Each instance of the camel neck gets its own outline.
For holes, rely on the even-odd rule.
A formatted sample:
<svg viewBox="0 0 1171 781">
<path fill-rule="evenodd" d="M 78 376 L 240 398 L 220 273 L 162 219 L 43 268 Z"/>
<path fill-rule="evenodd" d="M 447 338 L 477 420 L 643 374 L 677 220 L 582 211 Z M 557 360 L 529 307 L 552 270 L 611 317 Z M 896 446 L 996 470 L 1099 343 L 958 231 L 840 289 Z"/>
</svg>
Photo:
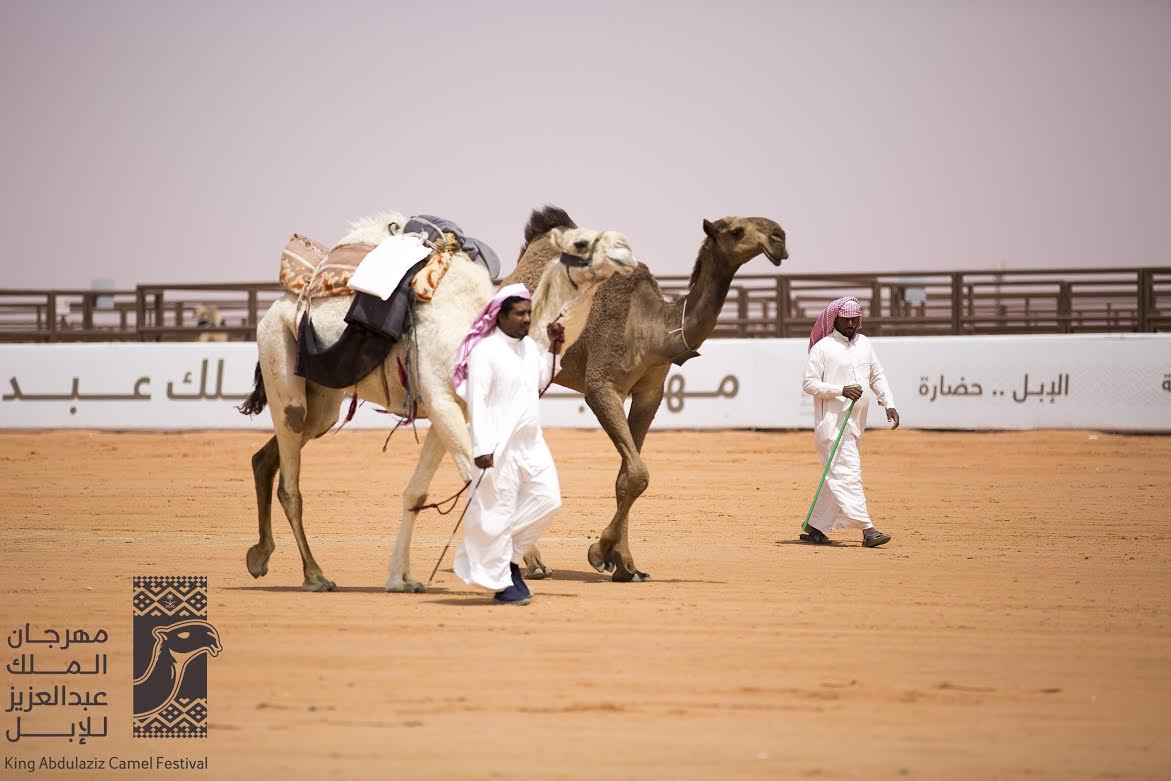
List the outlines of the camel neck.
<svg viewBox="0 0 1171 781">
<path fill-rule="evenodd" d="M 592 298 L 597 288 L 596 280 L 590 279 L 573 282 L 570 276 L 572 272 L 556 259 L 552 259 L 548 263 L 533 295 L 533 309 L 529 335 L 543 352 L 549 348 L 547 326 L 559 318 L 566 329 L 565 350 L 573 343 L 583 328 Z"/>
<path fill-rule="evenodd" d="M 699 270 L 694 283 L 686 296 L 686 313 L 683 324 L 687 344 L 694 350 L 707 339 L 715 329 L 717 319 L 727 297 L 734 274 L 734 270 L 730 270 L 724 259 L 718 256 L 710 241 L 705 241 L 697 261 Z"/>
</svg>

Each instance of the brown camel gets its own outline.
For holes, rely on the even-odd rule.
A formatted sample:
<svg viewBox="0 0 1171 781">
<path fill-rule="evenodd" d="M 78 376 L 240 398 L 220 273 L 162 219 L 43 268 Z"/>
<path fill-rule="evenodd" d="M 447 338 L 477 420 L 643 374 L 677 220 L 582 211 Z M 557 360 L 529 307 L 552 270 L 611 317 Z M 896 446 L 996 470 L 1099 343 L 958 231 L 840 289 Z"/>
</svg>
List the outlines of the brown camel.
<svg viewBox="0 0 1171 781">
<path fill-rule="evenodd" d="M 645 436 L 663 398 L 664 383 L 672 363 L 680 364 L 697 355 L 696 349 L 711 335 L 735 274 L 742 265 L 762 253 L 777 267 L 788 257 L 784 230 L 776 222 L 763 218 L 725 217 L 715 222 L 703 221 L 705 236 L 692 272 L 688 294 L 669 302 L 644 263 L 630 276 L 612 278 L 599 288 L 580 338 L 566 353 L 556 383 L 580 392 L 623 458 L 616 482 L 617 510 L 610 523 L 587 553 L 590 564 L 599 572 L 613 571 L 612 580 L 622 582 L 647 580 L 650 576 L 636 567 L 629 547 L 628 518 L 632 504 L 648 487 L 650 473 L 640 455 Z M 531 287 L 557 251 L 548 241 L 527 236 L 528 242 L 514 271 L 504 283 L 520 281 Z M 526 560 L 530 576 L 543 577 L 550 573 L 535 549 Z M 561 224 L 569 218 L 551 206 L 544 211 L 550 224 Z M 625 397 L 633 397 L 628 417 L 623 410 Z"/>
</svg>

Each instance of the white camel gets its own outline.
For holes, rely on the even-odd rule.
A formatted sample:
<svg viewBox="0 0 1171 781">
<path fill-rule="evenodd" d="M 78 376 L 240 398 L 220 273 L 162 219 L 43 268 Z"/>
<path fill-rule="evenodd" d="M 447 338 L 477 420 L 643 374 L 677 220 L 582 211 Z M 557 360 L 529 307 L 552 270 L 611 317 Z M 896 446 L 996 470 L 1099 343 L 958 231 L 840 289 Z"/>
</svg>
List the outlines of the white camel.
<svg viewBox="0 0 1171 781">
<path fill-rule="evenodd" d="M 394 412 L 403 410 L 407 391 L 398 380 L 398 360 L 402 360 L 416 380 L 417 417 L 430 419 L 417 466 L 402 496 L 403 515 L 384 588 L 393 592 L 422 592 L 426 586 L 409 575 L 410 544 L 418 507 L 426 501 L 428 489 L 445 451 L 450 453 L 463 480 L 470 480 L 473 474 L 470 436 L 466 424 L 466 406 L 452 388 L 451 374 L 458 347 L 475 317 L 492 296 L 494 287 L 485 268 L 458 252 L 431 301 L 417 305 L 414 332 L 394 346 L 384 365 L 357 383 L 357 396 Z M 351 391 L 326 388 L 296 375 L 298 299 L 290 294 L 274 303 L 257 326 L 259 357 L 256 389 L 240 410 L 253 415 L 268 405 L 276 433 L 252 458 L 259 517 L 259 542 L 247 551 L 246 563 L 253 577 L 263 577 L 275 546 L 271 530 L 272 486 L 277 470 L 280 474 L 277 496 L 289 520 L 303 561 L 304 590 L 333 591 L 337 585 L 323 575 L 309 548 L 302 523 L 303 507 L 299 486 L 300 454 L 305 444 L 329 431 L 337 420 L 342 399 Z M 558 251 L 580 259 L 581 265 L 567 264 L 557 257 L 549 262 L 533 294 L 532 336 L 544 350 L 549 346 L 546 325 L 559 317 L 566 331 L 565 351 L 582 332 L 597 287 L 616 273 L 630 274 L 638 267 L 625 234 L 576 227 L 559 209 L 533 213 L 526 231 L 526 242 L 544 236 Z M 345 328 L 344 317 L 352 303 L 352 295 L 320 299 L 312 305 L 311 320 L 323 348 L 336 343 Z M 377 244 L 405 223 L 400 214 L 385 214 L 357 221 L 339 243 Z M 407 344 L 417 345 L 418 356 L 405 356 Z"/>
</svg>

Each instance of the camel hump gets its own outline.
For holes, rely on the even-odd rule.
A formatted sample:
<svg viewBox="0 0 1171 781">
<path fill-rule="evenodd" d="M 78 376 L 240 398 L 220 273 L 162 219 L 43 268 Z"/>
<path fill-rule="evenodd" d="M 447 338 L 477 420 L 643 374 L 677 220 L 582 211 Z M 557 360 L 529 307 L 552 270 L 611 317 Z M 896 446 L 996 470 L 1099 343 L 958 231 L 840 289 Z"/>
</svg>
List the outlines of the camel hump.
<svg viewBox="0 0 1171 781">
<path fill-rule="evenodd" d="M 655 298 L 665 300 L 666 299 L 656 278 L 645 263 L 640 262 L 634 272 L 628 276 L 616 276 L 605 283 L 603 287 L 599 288 L 599 295 L 605 292 L 611 297 L 616 296 L 627 298 L 637 289 L 647 289 L 653 292 Z"/>
<path fill-rule="evenodd" d="M 547 233 L 554 228 L 561 228 L 574 229 L 579 226 L 570 218 L 566 211 L 556 206 L 547 205 L 541 209 L 534 209 L 525 228 L 524 237 L 526 246 L 531 243 L 537 238 Z"/>
</svg>

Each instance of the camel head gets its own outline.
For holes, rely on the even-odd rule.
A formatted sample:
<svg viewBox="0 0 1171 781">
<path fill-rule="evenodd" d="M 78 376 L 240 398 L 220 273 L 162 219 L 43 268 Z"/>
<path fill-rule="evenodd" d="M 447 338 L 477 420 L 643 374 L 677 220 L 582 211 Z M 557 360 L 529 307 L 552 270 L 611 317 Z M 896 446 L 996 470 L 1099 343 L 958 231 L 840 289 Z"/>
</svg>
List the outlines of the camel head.
<svg viewBox="0 0 1171 781">
<path fill-rule="evenodd" d="M 223 649 L 217 631 L 206 621 L 192 619 L 154 628 L 153 633 L 156 646 L 156 654 L 167 651 L 180 662 L 201 653 L 207 653 L 214 657 Z"/>
<path fill-rule="evenodd" d="M 217 307 L 210 305 L 196 307 L 193 314 L 197 322 L 198 327 L 218 327 L 223 325 L 223 318 Z"/>
<path fill-rule="evenodd" d="M 704 232 L 713 246 L 714 254 L 723 260 L 733 272 L 742 265 L 762 253 L 776 266 L 780 266 L 782 261 L 788 258 L 785 233 L 779 224 L 767 218 L 730 216 L 711 222 L 705 219 L 703 223 Z"/>
<path fill-rule="evenodd" d="M 546 206 L 532 211 L 524 232 L 525 243 L 518 261 L 518 269 L 527 265 L 528 270 L 512 281 L 522 281 L 534 289 L 549 260 L 560 259 L 575 285 L 599 283 L 616 274 L 629 275 L 638 267 L 628 237 L 616 231 L 600 231 L 579 227 L 564 210 L 554 206 Z M 524 264 L 526 256 L 531 259 Z"/>
<path fill-rule="evenodd" d="M 558 227 L 550 230 L 547 235 L 548 242 L 561 254 L 560 261 L 566 265 L 570 277 L 577 285 L 600 283 L 617 274 L 625 276 L 633 273 L 637 267 L 628 236 L 616 231 L 597 231 L 589 228 L 571 227 Z"/>
<path fill-rule="evenodd" d="M 525 230 L 525 242 L 517 269 L 526 269 L 512 280 L 526 283 L 533 292 L 533 312 L 531 334 L 540 346 L 547 346 L 545 326 L 557 319 L 565 328 L 565 350 L 569 349 L 584 329 L 593 298 L 600 285 L 615 275 L 632 275 L 638 266 L 627 235 L 614 231 L 599 231 L 577 226 L 564 210 L 551 206 L 533 211 Z"/>
</svg>

